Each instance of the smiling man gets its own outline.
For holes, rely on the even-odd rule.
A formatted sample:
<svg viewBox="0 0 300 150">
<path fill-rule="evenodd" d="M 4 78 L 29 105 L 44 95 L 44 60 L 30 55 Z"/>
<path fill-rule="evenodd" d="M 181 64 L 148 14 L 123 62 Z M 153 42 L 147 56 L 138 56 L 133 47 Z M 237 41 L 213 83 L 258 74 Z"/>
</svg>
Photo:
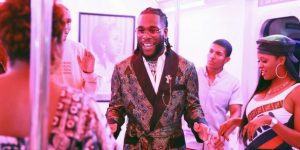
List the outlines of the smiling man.
<svg viewBox="0 0 300 150">
<path fill-rule="evenodd" d="M 112 96 L 106 115 L 111 128 L 116 137 L 117 136 L 123 124 L 126 116 L 128 117 L 127 130 L 125 134 L 124 149 L 185 149 L 185 141 L 181 124 L 181 117 L 183 116 L 191 128 L 200 143 L 201 139 L 206 140 L 208 136 L 208 129 L 198 98 L 198 80 L 196 70 L 193 64 L 175 53 L 171 48 L 168 38 L 168 25 L 167 16 L 159 9 L 151 8 L 147 8 L 140 14 L 136 31 L 138 42 L 137 48 L 132 56 L 129 57 L 116 65 L 112 77 Z"/>
</svg>

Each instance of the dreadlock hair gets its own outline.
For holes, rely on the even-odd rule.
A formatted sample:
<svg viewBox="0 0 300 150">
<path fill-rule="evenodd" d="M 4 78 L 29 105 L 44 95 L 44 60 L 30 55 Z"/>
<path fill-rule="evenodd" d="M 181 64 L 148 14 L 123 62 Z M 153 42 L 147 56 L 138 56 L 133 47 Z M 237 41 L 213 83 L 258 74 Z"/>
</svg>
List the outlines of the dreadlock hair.
<svg viewBox="0 0 300 150">
<path fill-rule="evenodd" d="M 168 28 L 168 22 L 166 14 L 162 12 L 164 11 L 160 10 L 162 9 L 149 7 L 147 8 L 140 13 L 140 15 L 145 14 L 154 14 L 160 16 L 160 23 L 166 28 Z M 166 37 L 164 42 L 165 42 L 167 50 L 167 52 L 171 50 L 172 45 L 169 42 L 169 41 L 168 37 Z M 139 49 L 138 48 L 138 46 L 134 52 L 135 54 L 138 53 Z"/>
</svg>

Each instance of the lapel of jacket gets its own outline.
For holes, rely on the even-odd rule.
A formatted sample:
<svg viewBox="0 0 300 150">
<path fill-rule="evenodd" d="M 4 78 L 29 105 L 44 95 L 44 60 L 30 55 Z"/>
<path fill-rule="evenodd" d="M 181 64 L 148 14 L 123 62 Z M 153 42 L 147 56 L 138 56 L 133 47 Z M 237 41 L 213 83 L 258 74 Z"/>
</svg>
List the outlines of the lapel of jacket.
<svg viewBox="0 0 300 150">
<path fill-rule="evenodd" d="M 153 115 L 150 121 L 150 129 L 151 131 L 154 130 L 157 125 L 156 125 L 159 121 L 160 118 L 162 114 L 166 108 L 166 104 L 167 105 L 172 102 L 169 102 L 171 94 L 170 91 L 170 83 L 172 88 L 173 87 L 175 83 L 176 73 L 177 73 L 179 60 L 178 55 L 174 52 L 170 50 L 165 53 L 166 57 L 163 71 L 157 95 L 153 105 Z M 168 84 L 167 81 L 167 76 L 170 76 L 171 78 Z"/>
<path fill-rule="evenodd" d="M 144 65 L 142 55 L 139 53 L 134 55 L 131 61 L 133 68 L 134 71 L 137 78 L 138 82 L 142 89 L 145 95 L 152 105 L 152 107 L 155 101 L 156 95 L 156 94 L 153 87 Z"/>
</svg>

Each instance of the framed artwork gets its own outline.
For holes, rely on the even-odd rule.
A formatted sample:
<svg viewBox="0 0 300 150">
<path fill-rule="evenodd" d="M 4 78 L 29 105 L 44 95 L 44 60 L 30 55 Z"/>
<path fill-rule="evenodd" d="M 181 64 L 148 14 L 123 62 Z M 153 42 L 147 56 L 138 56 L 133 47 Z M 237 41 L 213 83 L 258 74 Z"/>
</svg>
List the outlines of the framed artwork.
<svg viewBox="0 0 300 150">
<path fill-rule="evenodd" d="M 115 64 L 124 59 L 128 57 L 132 54 L 134 49 L 135 33 L 135 16 L 116 15 L 106 14 L 101 14 L 89 13 L 79 12 L 79 41 L 91 51 L 94 53 L 96 59 L 95 66 L 95 73 L 100 76 L 100 85 L 98 88 L 96 93 L 99 101 L 110 101 L 111 85 L 111 78 L 112 74 Z"/>
</svg>

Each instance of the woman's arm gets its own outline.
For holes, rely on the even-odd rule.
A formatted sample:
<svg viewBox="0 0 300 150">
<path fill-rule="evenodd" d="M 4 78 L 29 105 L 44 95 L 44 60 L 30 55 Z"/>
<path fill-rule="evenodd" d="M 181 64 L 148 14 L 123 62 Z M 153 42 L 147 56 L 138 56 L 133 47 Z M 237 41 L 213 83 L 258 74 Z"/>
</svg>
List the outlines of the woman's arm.
<svg viewBox="0 0 300 150">
<path fill-rule="evenodd" d="M 300 141 L 299 143 L 300 135 L 300 98 L 299 100 L 300 94 L 300 86 L 298 86 L 289 94 L 285 100 L 287 107 L 291 109 L 292 110 L 287 110 L 294 114 L 294 129 L 289 128 L 281 123 L 280 122 L 272 127 L 275 132 L 287 143 L 290 145 L 294 146 L 292 147 L 300 148 Z"/>
</svg>

